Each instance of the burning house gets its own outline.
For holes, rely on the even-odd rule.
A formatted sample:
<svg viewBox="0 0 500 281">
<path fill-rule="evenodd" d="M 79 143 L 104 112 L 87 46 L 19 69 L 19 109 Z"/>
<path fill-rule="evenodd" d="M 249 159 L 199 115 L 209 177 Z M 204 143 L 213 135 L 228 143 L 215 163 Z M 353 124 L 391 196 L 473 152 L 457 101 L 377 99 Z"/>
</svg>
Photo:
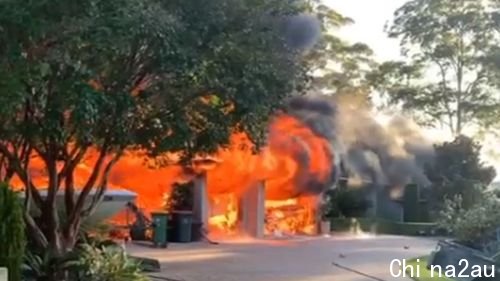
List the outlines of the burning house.
<svg viewBox="0 0 500 281">
<path fill-rule="evenodd" d="M 268 144 L 259 155 L 252 154 L 248 140 L 244 135 L 233 136 L 234 148 L 223 151 L 219 154 L 220 163 L 205 172 L 197 181 L 195 195 L 195 214 L 212 233 L 229 234 L 246 234 L 259 237 L 268 234 L 310 234 L 316 232 L 317 217 L 321 192 L 334 184 L 333 152 L 328 141 L 315 135 L 311 130 L 297 119 L 287 115 L 280 115 L 271 123 Z M 242 148 L 242 144 L 247 142 L 248 146 Z"/>
<path fill-rule="evenodd" d="M 200 221 L 207 226 L 212 235 L 248 235 L 254 237 L 262 237 L 266 235 L 301 234 L 312 234 L 316 233 L 317 218 L 316 217 L 318 205 L 318 197 L 314 195 L 292 197 L 287 199 L 278 200 L 268 199 L 270 194 L 267 189 L 264 181 L 259 182 L 252 186 L 247 188 L 243 194 L 237 195 L 232 193 L 220 194 L 208 194 L 205 177 L 200 177 L 195 186 L 195 219 Z"/>
</svg>

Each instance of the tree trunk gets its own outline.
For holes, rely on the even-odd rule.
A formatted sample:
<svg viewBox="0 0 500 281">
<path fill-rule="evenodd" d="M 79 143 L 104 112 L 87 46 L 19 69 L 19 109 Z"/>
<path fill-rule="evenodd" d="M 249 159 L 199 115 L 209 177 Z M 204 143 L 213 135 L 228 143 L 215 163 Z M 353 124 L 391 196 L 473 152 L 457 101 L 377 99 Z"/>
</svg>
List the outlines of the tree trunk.
<svg viewBox="0 0 500 281">
<path fill-rule="evenodd" d="M 74 231 L 75 230 L 71 230 L 65 235 L 64 239 L 64 243 L 63 245 L 65 249 L 65 251 L 71 251 L 76 245 L 78 238 L 78 232 Z"/>
<path fill-rule="evenodd" d="M 43 160 L 48 172 L 48 190 L 47 195 L 44 199 L 38 194 L 40 201 L 38 207 L 41 211 L 41 216 L 35 220 L 30 215 L 28 211 L 30 210 L 29 201 L 34 198 L 30 196 L 37 192 L 36 187 L 30 187 L 31 180 L 26 169 L 16 169 L 15 172 L 21 176 L 26 183 L 26 192 L 27 203 L 25 203 L 25 217 L 28 226 L 32 226 L 32 230 L 39 231 L 29 231 L 30 238 L 37 242 L 40 254 L 49 253 L 51 258 L 62 258 L 74 249 L 78 241 L 82 219 L 87 215 L 91 213 L 106 191 L 107 179 L 112 168 L 122 155 L 122 149 L 107 163 L 108 153 L 107 148 L 103 148 L 83 189 L 77 198 L 75 198 L 73 173 L 78 161 L 84 156 L 84 152 L 76 154 L 73 162 L 67 164 L 70 164 L 58 173 L 57 166 L 56 148 L 54 146 L 53 151 L 36 151 Z M 52 260 L 48 272 L 44 272 L 45 276 L 39 277 L 36 281 L 69 281 L 68 271 Z M 64 209 L 67 217 L 65 221 L 60 221 L 57 194 L 64 181 Z M 92 189 L 98 189 L 88 209 L 86 202 Z M 27 177 L 22 177 L 25 172 Z M 99 185 L 95 185 L 99 179 Z"/>
</svg>

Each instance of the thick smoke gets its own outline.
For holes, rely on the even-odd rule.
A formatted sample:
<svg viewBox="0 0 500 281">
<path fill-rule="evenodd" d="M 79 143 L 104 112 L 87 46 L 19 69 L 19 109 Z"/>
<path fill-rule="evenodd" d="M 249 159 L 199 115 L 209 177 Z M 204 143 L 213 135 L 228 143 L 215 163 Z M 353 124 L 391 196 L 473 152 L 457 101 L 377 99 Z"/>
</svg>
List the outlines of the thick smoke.
<svg viewBox="0 0 500 281">
<path fill-rule="evenodd" d="M 416 125 L 401 117 L 393 118 L 389 123 L 382 125 L 367 108 L 352 101 L 348 100 L 324 96 L 295 97 L 288 102 L 288 113 L 308 125 L 317 135 L 329 140 L 335 159 L 335 176 L 332 180 L 338 179 L 341 174 L 339 167 L 343 167 L 350 177 L 358 178 L 366 183 L 371 183 L 392 188 L 399 188 L 411 182 L 426 186 L 430 184 L 423 171 L 423 166 L 433 159 L 433 148 L 432 143 L 425 139 Z"/>
<path fill-rule="evenodd" d="M 285 38 L 288 46 L 294 49 L 304 51 L 312 48 L 319 39 L 321 35 L 321 24 L 319 20 L 315 17 L 310 15 L 302 14 L 287 18 L 285 22 Z"/>
</svg>

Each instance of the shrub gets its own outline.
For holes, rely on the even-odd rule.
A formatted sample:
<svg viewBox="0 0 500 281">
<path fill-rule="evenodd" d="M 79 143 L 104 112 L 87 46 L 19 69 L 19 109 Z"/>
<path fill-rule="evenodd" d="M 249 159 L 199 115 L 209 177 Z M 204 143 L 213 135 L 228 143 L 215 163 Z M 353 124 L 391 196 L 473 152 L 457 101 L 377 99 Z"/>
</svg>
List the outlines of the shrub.
<svg viewBox="0 0 500 281">
<path fill-rule="evenodd" d="M 178 183 L 174 184 L 171 195 L 167 199 L 166 206 L 167 211 L 184 211 L 188 210 L 191 211 L 193 207 L 193 196 L 194 182 L 189 182 L 185 183 Z"/>
<path fill-rule="evenodd" d="M 366 197 L 364 190 L 360 189 L 348 188 L 337 188 L 326 193 L 325 204 L 323 207 L 323 213 L 324 217 L 359 217 L 364 216 L 367 210 L 371 207 L 371 203 Z"/>
<path fill-rule="evenodd" d="M 462 196 L 456 195 L 451 198 L 445 198 L 442 209 L 439 214 L 438 223 L 439 227 L 446 229 L 450 232 L 452 232 L 452 230 L 455 226 L 456 221 L 462 216 L 465 211 L 462 205 Z"/>
<path fill-rule="evenodd" d="M 9 281 L 17 281 L 21 280 L 21 271 L 26 243 L 25 228 L 23 218 L 23 212 L 20 200 L 16 193 L 9 189 L 9 187 L 3 183 L 0 186 L 0 237 L 2 241 L 0 244 L 0 266 L 9 268 Z"/>
<path fill-rule="evenodd" d="M 23 281 L 50 281 L 62 279 L 66 274 L 70 281 L 80 281 L 79 277 L 81 272 L 83 272 L 83 268 L 80 264 L 79 259 L 79 253 L 76 251 L 71 251 L 62 255 L 58 255 L 51 251 L 45 251 L 42 253 L 36 253 L 28 250 L 25 257 L 25 261 L 23 265 Z"/>
<path fill-rule="evenodd" d="M 467 209 L 462 208 L 461 204 L 462 200 L 459 195 L 452 200 L 445 200 L 445 207 L 441 213 L 439 223 L 441 227 L 449 229 L 458 241 L 464 244 L 484 251 L 495 240 L 496 232 L 500 225 L 500 202 L 494 197 L 485 198 L 481 203 L 478 203 Z"/>
<path fill-rule="evenodd" d="M 340 211 L 344 216 L 349 217 L 359 217 L 365 215 L 366 211 L 371 207 L 371 203 L 365 196 L 364 190 L 358 189 L 349 189 L 341 192 L 338 198 L 338 203 Z"/>
<path fill-rule="evenodd" d="M 86 244 L 81 246 L 81 264 L 85 270 L 83 278 L 80 280 L 87 281 L 121 281 L 125 280 L 130 281 L 147 281 L 150 279 L 145 275 L 143 274 L 140 263 L 128 257 L 123 249 L 117 246 L 110 246 L 102 247 Z"/>
</svg>

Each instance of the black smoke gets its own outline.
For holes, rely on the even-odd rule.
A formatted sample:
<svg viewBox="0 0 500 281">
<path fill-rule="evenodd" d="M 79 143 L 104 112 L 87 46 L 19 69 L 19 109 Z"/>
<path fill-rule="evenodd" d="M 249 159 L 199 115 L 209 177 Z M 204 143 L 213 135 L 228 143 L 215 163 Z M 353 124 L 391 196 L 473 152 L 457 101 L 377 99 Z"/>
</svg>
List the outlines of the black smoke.
<svg viewBox="0 0 500 281">
<path fill-rule="evenodd" d="M 396 117 L 386 124 L 382 125 L 367 107 L 361 106 L 347 100 L 343 100 L 329 96 L 304 96 L 292 98 L 287 104 L 287 113 L 302 121 L 317 135 L 328 140 L 331 146 L 331 152 L 334 158 L 331 181 L 322 185 L 332 185 L 341 176 L 341 172 L 347 173 L 352 178 L 357 178 L 364 182 L 394 188 L 399 188 L 409 183 L 416 183 L 420 185 L 427 186 L 429 182 L 424 173 L 424 165 L 431 162 L 433 158 L 433 144 L 425 138 L 418 127 L 408 120 L 401 117 Z M 345 171 L 339 171 L 341 166 L 345 167 Z M 316 184 L 315 193 L 318 189 Z"/>
<path fill-rule="evenodd" d="M 303 51 L 310 49 L 314 46 L 321 36 L 321 24 L 319 20 L 314 16 L 305 14 L 297 15 L 285 19 L 285 39 L 288 46 L 293 49 Z"/>
</svg>

